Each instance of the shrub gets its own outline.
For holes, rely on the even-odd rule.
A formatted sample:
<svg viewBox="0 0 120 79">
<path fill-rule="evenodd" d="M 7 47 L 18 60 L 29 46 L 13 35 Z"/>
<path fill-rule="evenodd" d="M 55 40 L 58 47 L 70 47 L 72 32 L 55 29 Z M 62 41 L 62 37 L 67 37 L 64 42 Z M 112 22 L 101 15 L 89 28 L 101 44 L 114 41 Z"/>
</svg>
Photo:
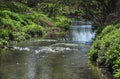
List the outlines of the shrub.
<svg viewBox="0 0 120 79">
<path fill-rule="evenodd" d="M 70 19 L 64 16 L 57 16 L 54 20 L 56 25 L 58 26 L 56 27 L 64 28 L 65 29 L 69 29 L 69 28 L 71 21 Z"/>
<path fill-rule="evenodd" d="M 92 46 L 90 51 L 89 56 L 90 60 L 95 61 L 93 60 L 97 61 L 98 64 L 103 66 L 107 67 L 110 72 L 114 74 L 115 78 L 119 79 L 120 77 L 120 60 L 119 62 L 120 54 L 120 24 L 116 24 L 118 25 L 110 25 L 103 29 L 102 33 L 98 36 L 97 37 Z M 98 58 L 95 58 L 96 57 Z"/>
<path fill-rule="evenodd" d="M 44 30 L 42 26 L 34 24 L 30 25 L 28 25 L 23 27 L 22 30 L 24 32 L 32 36 L 42 36 L 44 34 Z"/>
<path fill-rule="evenodd" d="M 32 9 L 23 4 L 15 2 L 5 2 L 0 5 L 0 10 L 9 10 L 9 11 L 22 13 L 27 12 L 31 10 Z"/>
<path fill-rule="evenodd" d="M 16 29 L 21 27 L 22 26 L 27 25 L 26 19 L 25 19 L 23 15 L 12 12 L 7 10 L 2 10 L 4 11 L 0 11 L 0 25 L 4 27 L 2 28 L 12 29 L 16 30 Z"/>
<path fill-rule="evenodd" d="M 0 38 L 8 40 L 13 40 L 14 39 L 13 32 L 11 30 L 1 29 L 0 32 Z"/>
<path fill-rule="evenodd" d="M 8 41 L 1 39 L 0 40 L 0 47 L 8 44 Z"/>
<path fill-rule="evenodd" d="M 92 61 L 97 61 L 99 50 L 100 52 L 100 40 L 98 38 L 93 42 L 93 46 L 92 44 L 91 49 L 89 55 L 89 59 Z"/>
<path fill-rule="evenodd" d="M 113 66 L 114 72 L 114 77 L 118 79 L 120 79 L 120 57 L 115 61 L 114 62 L 115 65 Z"/>
</svg>

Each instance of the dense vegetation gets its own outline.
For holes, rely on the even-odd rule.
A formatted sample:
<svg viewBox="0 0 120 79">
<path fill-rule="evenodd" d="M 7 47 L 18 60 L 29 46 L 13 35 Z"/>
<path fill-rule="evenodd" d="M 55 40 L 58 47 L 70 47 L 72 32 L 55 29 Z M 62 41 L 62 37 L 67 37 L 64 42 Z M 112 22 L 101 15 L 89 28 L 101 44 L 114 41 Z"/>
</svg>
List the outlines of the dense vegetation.
<svg viewBox="0 0 120 79">
<path fill-rule="evenodd" d="M 59 30 L 60 29 L 63 31 L 67 30 L 68 28 L 69 30 L 69 25 L 71 21 L 71 20 L 67 18 L 67 17 L 63 15 L 58 13 L 58 15 L 57 13 L 55 17 L 55 15 L 50 15 L 48 18 L 48 13 L 50 12 L 45 12 L 45 10 L 48 11 L 45 8 L 44 12 L 41 7 L 40 9 L 38 5 L 37 7 L 39 8 L 34 8 L 28 7 L 28 6 L 18 2 L 11 1 L 5 2 L 3 1 L 0 6 L 0 46 L 7 45 L 8 45 L 9 42 L 14 41 L 18 41 L 16 42 L 31 38 L 32 37 L 43 37 L 41 36 L 46 35 L 47 31 L 52 30 L 47 28 L 53 28 L 54 30 L 57 29 Z M 43 7 L 48 9 L 51 7 L 45 7 L 47 6 Z M 51 4 L 46 4 L 49 5 Z M 59 32 L 58 30 L 57 32 Z"/>
<path fill-rule="evenodd" d="M 120 77 L 120 24 L 115 24 L 117 25 L 110 25 L 105 28 L 104 29 L 101 34 L 96 37 L 96 39 L 93 44 L 91 48 L 90 54 L 89 54 L 91 62 L 92 61 L 98 62 L 97 63 L 98 65 L 102 67 L 102 66 L 107 68 L 108 70 L 109 71 L 113 74 L 115 78 L 119 79 Z"/>
<path fill-rule="evenodd" d="M 105 20 L 101 21 L 103 23 L 99 26 L 100 28 L 96 31 L 98 31 L 95 39 L 91 48 L 89 55 L 90 60 L 95 62 L 98 66 L 105 68 L 110 72 L 112 73 L 115 78 L 116 79 L 120 79 L 120 23 L 119 25 L 120 21 L 119 15 L 120 11 L 120 9 L 117 7 L 120 7 L 120 1 L 118 0 L 114 0 L 112 4 L 106 7 L 106 9 L 107 9 L 109 10 L 104 10 L 105 6 L 103 6 L 103 10 L 102 13 L 105 13 L 101 16 L 99 16 Z M 112 0 L 111 0 L 111 4 L 112 2 Z M 113 6 L 115 7 L 110 7 Z M 103 29 L 100 29 L 101 28 Z"/>
<path fill-rule="evenodd" d="M 90 60 L 93 61 L 98 62 L 96 63 L 100 66 L 106 67 L 108 70 L 109 71 L 113 74 L 115 78 L 120 79 L 120 24 L 115 24 L 117 25 L 110 25 L 105 28 L 104 29 L 100 35 L 98 35 L 92 46 L 89 56 L 90 56 Z"/>
</svg>

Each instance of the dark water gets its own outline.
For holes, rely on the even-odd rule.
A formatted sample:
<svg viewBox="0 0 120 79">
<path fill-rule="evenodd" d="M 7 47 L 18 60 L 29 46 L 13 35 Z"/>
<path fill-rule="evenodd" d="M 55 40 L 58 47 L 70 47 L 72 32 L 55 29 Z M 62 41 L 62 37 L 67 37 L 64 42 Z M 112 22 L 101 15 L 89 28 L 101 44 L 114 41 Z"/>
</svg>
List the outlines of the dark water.
<svg viewBox="0 0 120 79">
<path fill-rule="evenodd" d="M 97 74 L 100 72 L 95 71 L 89 67 L 88 62 L 88 57 L 87 55 L 89 51 L 90 47 L 90 45 L 95 34 L 92 30 L 91 25 L 84 25 L 80 26 L 80 25 L 78 26 L 71 26 L 70 38 L 69 42 L 65 42 L 54 40 L 33 40 L 22 43 L 20 45 L 16 46 L 13 46 L 15 47 L 8 50 L 9 49 L 1 49 L 0 52 L 0 79 L 108 79 L 103 75 Z"/>
</svg>

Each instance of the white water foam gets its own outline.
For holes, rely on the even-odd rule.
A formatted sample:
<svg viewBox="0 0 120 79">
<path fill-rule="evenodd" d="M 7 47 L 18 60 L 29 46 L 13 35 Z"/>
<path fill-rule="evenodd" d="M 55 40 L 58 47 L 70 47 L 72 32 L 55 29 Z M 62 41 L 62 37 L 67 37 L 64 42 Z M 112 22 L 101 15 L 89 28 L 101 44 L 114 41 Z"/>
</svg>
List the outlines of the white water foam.
<svg viewBox="0 0 120 79">
<path fill-rule="evenodd" d="M 75 47 L 80 45 L 77 44 L 65 43 L 57 43 L 50 46 L 59 46 L 59 45 L 71 47 L 71 46 Z"/>
<path fill-rule="evenodd" d="M 13 47 L 14 50 L 26 51 L 30 51 L 31 50 L 27 47 L 23 48 L 25 47 Z"/>
<path fill-rule="evenodd" d="M 50 53 L 59 53 L 60 52 L 74 50 L 68 47 L 41 47 L 37 50 L 35 50 L 36 55 L 37 54 L 41 52 Z"/>
</svg>

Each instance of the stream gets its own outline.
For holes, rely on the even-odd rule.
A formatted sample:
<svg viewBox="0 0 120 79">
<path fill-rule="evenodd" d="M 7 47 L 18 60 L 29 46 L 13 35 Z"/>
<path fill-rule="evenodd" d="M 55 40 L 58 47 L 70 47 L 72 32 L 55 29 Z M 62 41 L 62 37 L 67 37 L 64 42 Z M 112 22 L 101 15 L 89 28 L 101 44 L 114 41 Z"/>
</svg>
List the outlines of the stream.
<svg viewBox="0 0 120 79">
<path fill-rule="evenodd" d="M 10 49 L 0 49 L 0 79 L 108 79 L 107 77 L 102 74 L 103 75 L 99 75 L 99 72 L 96 72 L 89 66 L 88 61 L 88 52 L 89 52 L 92 41 L 95 35 L 95 33 L 96 32 L 92 31 L 92 26 L 90 25 L 71 25 L 70 29 L 70 33 L 69 37 L 65 37 L 69 39 L 64 41 L 60 40 L 44 39 L 45 40 L 41 39 L 33 40 L 26 41 L 17 45 Z"/>
</svg>

